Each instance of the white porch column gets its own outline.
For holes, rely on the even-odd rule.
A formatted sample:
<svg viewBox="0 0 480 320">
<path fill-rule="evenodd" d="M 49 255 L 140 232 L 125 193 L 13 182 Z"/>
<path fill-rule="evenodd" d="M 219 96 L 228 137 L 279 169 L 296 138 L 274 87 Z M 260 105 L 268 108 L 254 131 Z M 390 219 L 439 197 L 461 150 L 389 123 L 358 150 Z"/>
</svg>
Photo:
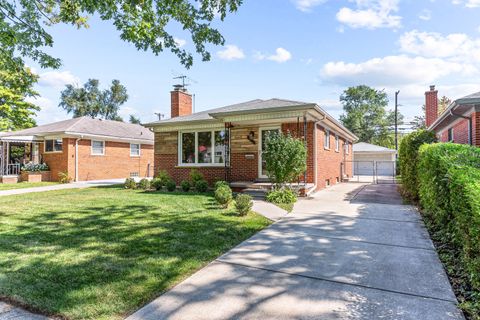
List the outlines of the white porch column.
<svg viewBox="0 0 480 320">
<path fill-rule="evenodd" d="M 5 166 L 6 170 L 6 174 L 9 175 L 8 169 L 9 165 L 8 167 L 10 160 L 10 144 L 7 140 L 6 145 L 6 158 L 5 156 L 6 162 Z"/>
</svg>

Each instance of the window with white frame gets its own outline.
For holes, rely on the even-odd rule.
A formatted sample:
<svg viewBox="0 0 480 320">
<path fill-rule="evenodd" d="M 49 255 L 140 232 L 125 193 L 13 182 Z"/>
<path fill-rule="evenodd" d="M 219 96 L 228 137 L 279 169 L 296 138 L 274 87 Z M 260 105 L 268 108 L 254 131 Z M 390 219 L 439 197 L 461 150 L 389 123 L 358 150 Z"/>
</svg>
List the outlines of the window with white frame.
<svg viewBox="0 0 480 320">
<path fill-rule="evenodd" d="M 448 131 L 448 142 L 453 142 L 454 140 L 454 130 L 453 128 L 449 128 Z"/>
<path fill-rule="evenodd" d="M 324 140 L 324 147 L 325 149 L 329 149 L 330 147 L 330 132 L 327 128 L 325 131 Z"/>
<path fill-rule="evenodd" d="M 130 156 L 135 157 L 136 157 L 140 156 L 140 144 L 130 144 Z"/>
<path fill-rule="evenodd" d="M 44 141 L 44 151 L 47 152 L 62 152 L 63 148 L 63 143 L 62 139 L 49 139 Z"/>
<path fill-rule="evenodd" d="M 340 144 L 339 137 L 336 133 L 335 135 L 335 151 L 338 152 L 339 152 L 339 148 Z"/>
<path fill-rule="evenodd" d="M 180 133 L 180 137 L 179 154 L 180 164 L 208 165 L 225 164 L 226 148 L 225 142 L 226 136 L 225 130 L 201 130 L 203 131 L 189 132 L 184 132 Z"/>
<path fill-rule="evenodd" d="M 105 143 L 104 141 L 96 140 L 92 140 L 91 143 L 91 154 L 94 155 L 104 155 L 105 153 Z"/>
<path fill-rule="evenodd" d="M 349 142 L 347 142 L 349 141 L 345 142 L 344 147 L 345 151 L 345 155 L 346 153 L 348 156 L 349 152 Z"/>
</svg>

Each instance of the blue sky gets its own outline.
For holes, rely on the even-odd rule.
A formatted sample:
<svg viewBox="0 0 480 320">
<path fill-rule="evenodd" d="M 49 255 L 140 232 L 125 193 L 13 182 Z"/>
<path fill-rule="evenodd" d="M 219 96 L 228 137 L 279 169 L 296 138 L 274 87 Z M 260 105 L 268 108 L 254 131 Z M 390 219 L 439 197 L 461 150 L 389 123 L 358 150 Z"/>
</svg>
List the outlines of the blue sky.
<svg viewBox="0 0 480 320">
<path fill-rule="evenodd" d="M 480 0 L 268 0 L 245 0 L 238 12 L 228 16 L 224 22 L 218 20 L 214 22 L 226 39 L 225 47 L 208 46 L 213 58 L 208 62 L 202 62 L 199 56 L 195 55 L 194 67 L 186 71 L 174 55 L 168 52 L 156 56 L 149 52 L 137 51 L 132 45 L 120 40 L 118 32 L 110 23 L 91 17 L 89 29 L 79 29 L 65 25 L 58 25 L 48 29 L 55 41 L 53 48 L 47 49 L 51 54 L 62 59 L 63 65 L 59 70 L 40 69 L 34 62 L 28 62 L 41 77 L 36 87 L 40 95 L 35 102 L 43 108 L 37 118 L 39 124 L 71 118 L 57 106 L 61 90 L 69 83 L 81 85 L 89 78 L 99 79 L 104 88 L 114 79 L 119 79 L 127 88 L 130 98 L 120 111 L 123 117 L 134 114 L 146 122 L 155 120 L 154 112 L 170 113 L 170 91 L 176 74 L 185 74 L 196 81 L 188 88 L 196 97 L 196 111 L 204 110 L 257 98 L 277 97 L 318 103 L 337 118 L 342 112 L 338 96 L 350 85 L 366 84 L 386 91 L 393 106 L 393 93 L 400 89 L 401 112 L 410 118 L 420 113 L 425 91 L 430 84 L 436 84 L 440 94 L 453 98 L 480 91 Z M 192 41 L 186 33 L 172 26 L 174 34 L 187 50 L 193 51 Z"/>
</svg>

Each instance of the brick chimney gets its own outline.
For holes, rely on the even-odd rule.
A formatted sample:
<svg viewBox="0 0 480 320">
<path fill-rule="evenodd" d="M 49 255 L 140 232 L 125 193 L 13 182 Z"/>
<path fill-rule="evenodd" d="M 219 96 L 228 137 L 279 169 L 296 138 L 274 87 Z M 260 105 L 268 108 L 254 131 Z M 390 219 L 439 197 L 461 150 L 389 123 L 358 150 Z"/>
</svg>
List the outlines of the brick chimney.
<svg viewBox="0 0 480 320">
<path fill-rule="evenodd" d="M 192 95 L 188 93 L 186 89 L 181 85 L 175 85 L 173 91 L 171 91 L 171 118 L 188 115 L 192 114 Z"/>
<path fill-rule="evenodd" d="M 426 117 L 425 115 L 426 126 L 428 127 L 437 119 L 438 115 L 438 92 L 435 88 L 435 85 L 431 85 L 430 90 L 425 92 L 425 107 Z"/>
</svg>

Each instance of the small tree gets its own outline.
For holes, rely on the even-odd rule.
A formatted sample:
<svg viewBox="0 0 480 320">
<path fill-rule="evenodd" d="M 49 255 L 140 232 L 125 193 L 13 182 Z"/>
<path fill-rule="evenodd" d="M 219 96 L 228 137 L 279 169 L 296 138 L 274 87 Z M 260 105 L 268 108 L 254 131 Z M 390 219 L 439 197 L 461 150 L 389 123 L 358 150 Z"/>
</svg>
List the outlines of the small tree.
<svg viewBox="0 0 480 320">
<path fill-rule="evenodd" d="M 283 187 L 285 183 L 290 183 L 295 181 L 302 174 L 306 171 L 307 149 L 303 140 L 292 137 L 290 134 L 272 133 L 266 138 L 265 145 L 265 149 L 263 153 L 263 157 L 266 162 L 266 167 L 267 175 L 273 183 L 274 183 L 279 187 Z"/>
</svg>

